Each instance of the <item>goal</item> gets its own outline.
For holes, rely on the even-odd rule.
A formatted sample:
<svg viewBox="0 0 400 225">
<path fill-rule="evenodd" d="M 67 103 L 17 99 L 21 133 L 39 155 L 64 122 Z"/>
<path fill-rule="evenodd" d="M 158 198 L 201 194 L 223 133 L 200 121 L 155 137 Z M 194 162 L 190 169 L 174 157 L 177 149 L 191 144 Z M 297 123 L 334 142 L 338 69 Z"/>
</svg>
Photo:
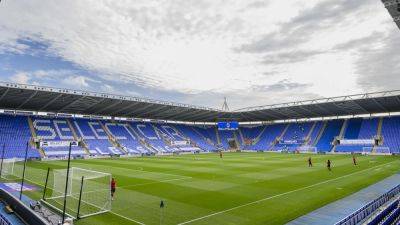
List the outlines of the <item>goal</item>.
<svg viewBox="0 0 400 225">
<path fill-rule="evenodd" d="M 66 205 L 66 214 L 71 217 L 76 219 L 78 218 L 82 218 L 107 212 L 111 210 L 111 174 L 96 171 L 73 167 L 74 168 L 70 168 L 68 183 Z M 44 199 L 44 202 L 60 212 L 63 208 L 66 185 L 67 169 L 59 169 L 57 170 L 53 170 L 53 186 L 50 198 Z"/>
<path fill-rule="evenodd" d="M 389 147 L 379 146 L 375 146 L 377 147 L 363 147 L 363 154 L 391 154 L 391 151 Z"/>
<path fill-rule="evenodd" d="M 16 175 L 15 174 L 14 168 L 16 160 L 14 159 L 3 159 L 1 166 L 1 178 L 5 179 L 9 179 Z"/>
<path fill-rule="evenodd" d="M 297 148 L 297 151 L 301 153 L 317 153 L 317 147 L 311 146 L 301 146 Z"/>
</svg>

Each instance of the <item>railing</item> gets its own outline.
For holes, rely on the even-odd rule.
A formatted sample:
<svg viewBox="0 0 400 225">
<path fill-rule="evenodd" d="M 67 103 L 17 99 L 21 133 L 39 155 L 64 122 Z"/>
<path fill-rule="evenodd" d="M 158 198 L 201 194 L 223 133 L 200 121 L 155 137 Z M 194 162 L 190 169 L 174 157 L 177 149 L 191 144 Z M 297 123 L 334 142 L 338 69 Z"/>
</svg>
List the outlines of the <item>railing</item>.
<svg viewBox="0 0 400 225">
<path fill-rule="evenodd" d="M 0 225 L 12 225 L 12 223 L 6 218 L 1 214 L 0 215 Z"/>
<path fill-rule="evenodd" d="M 400 185 L 399 185 L 389 191 L 378 198 L 372 201 L 366 205 L 356 211 L 339 222 L 334 225 L 355 225 L 364 220 L 368 217 L 375 211 L 394 197 L 400 193 Z"/>
</svg>

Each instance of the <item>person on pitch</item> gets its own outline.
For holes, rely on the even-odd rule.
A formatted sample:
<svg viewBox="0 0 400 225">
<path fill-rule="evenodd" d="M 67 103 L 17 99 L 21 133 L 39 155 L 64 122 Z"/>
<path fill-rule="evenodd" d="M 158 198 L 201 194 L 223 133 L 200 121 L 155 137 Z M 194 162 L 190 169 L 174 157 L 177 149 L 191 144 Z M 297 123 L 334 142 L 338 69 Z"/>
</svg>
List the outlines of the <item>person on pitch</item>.
<svg viewBox="0 0 400 225">
<path fill-rule="evenodd" d="M 308 165 L 309 167 L 313 167 L 312 160 L 310 156 L 308 159 Z"/>
<path fill-rule="evenodd" d="M 328 158 L 327 163 L 327 167 L 330 172 L 331 170 L 331 162 Z"/>
<path fill-rule="evenodd" d="M 357 166 L 355 165 L 357 165 L 357 161 L 355 156 L 354 153 L 352 157 L 353 163 L 353 165 Z"/>
<path fill-rule="evenodd" d="M 112 178 L 111 183 L 111 197 L 113 201 L 114 199 L 116 188 L 116 182 L 114 178 Z"/>
</svg>

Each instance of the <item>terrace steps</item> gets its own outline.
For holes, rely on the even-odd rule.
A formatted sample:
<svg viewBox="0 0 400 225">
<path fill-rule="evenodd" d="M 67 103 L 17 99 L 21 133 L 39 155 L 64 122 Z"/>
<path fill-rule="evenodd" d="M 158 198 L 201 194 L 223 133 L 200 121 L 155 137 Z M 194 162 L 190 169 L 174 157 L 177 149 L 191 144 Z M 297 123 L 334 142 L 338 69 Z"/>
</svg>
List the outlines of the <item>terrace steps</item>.
<svg viewBox="0 0 400 225">
<path fill-rule="evenodd" d="M 80 141 L 78 140 L 79 138 L 70 120 L 68 119 L 66 119 L 66 121 L 70 129 L 75 141 Z M 82 149 L 88 154 L 90 155 L 89 149 L 88 148 L 85 142 L 84 143 L 82 139 L 81 145 Z"/>
<path fill-rule="evenodd" d="M 234 139 L 236 144 L 236 148 L 239 149 L 241 149 L 240 144 L 240 143 L 237 136 L 237 132 L 234 131 L 233 133 L 234 135 Z"/>
<path fill-rule="evenodd" d="M 289 128 L 291 124 L 289 122 L 285 127 L 281 134 L 278 136 L 270 146 L 270 150 L 271 148 L 272 150 L 279 141 L 280 140 L 283 138 Z"/>
<path fill-rule="evenodd" d="M 221 141 L 220 136 L 218 131 L 218 127 L 215 128 L 215 129 L 217 141 L 218 146 L 222 145 L 221 144 Z"/>
<path fill-rule="evenodd" d="M 128 123 L 127 126 L 130 131 L 132 131 L 132 132 L 142 146 L 143 147 L 148 151 L 152 153 L 156 153 L 159 151 L 155 149 L 154 148 L 151 144 L 146 141 L 146 139 L 141 137 L 132 126 L 132 125 Z"/>
<path fill-rule="evenodd" d="M 236 130 L 238 131 L 240 137 L 241 143 L 245 143 L 245 140 L 242 131 L 241 133 L 241 129 Z"/>
<path fill-rule="evenodd" d="M 122 148 L 120 143 L 118 141 L 112 134 L 108 128 L 100 121 L 99 120 L 99 124 L 100 124 L 102 128 L 105 132 L 108 138 L 108 141 L 116 148 L 120 150 L 124 153 L 127 154 L 128 152 L 124 149 Z"/>
<path fill-rule="evenodd" d="M 33 122 L 31 118 L 31 117 L 28 116 L 27 118 L 29 126 L 29 128 L 31 132 L 32 138 L 36 138 L 37 136 L 36 131 L 34 127 Z M 37 148 L 39 153 L 42 158 L 45 157 L 46 157 L 45 151 L 41 148 L 39 148 L 41 147 Z M 33 139 L 30 144 L 34 146 L 34 144 Z"/>
<path fill-rule="evenodd" d="M 317 120 L 316 122 L 314 122 L 309 132 L 306 137 L 306 141 L 304 142 L 302 146 L 305 146 L 309 144 L 311 136 L 317 124 Z"/>
<path fill-rule="evenodd" d="M 313 144 L 312 142 L 312 146 L 316 146 L 320 140 L 327 126 L 328 122 L 329 121 L 324 121 L 323 125 L 318 134 L 316 139 L 315 139 Z"/>
<path fill-rule="evenodd" d="M 37 136 L 36 131 L 34 127 L 33 122 L 31 118 L 32 117 L 27 117 L 28 122 L 31 133 L 34 138 L 38 137 Z"/>
<path fill-rule="evenodd" d="M 341 139 L 344 137 L 344 136 L 346 132 L 348 125 L 349 120 L 347 119 L 345 119 L 342 125 L 342 127 L 340 131 L 339 136 L 336 138 Z M 335 141 L 331 150 L 331 152 L 335 152 L 336 150 L 337 145 Z"/>
<path fill-rule="evenodd" d="M 162 134 L 166 134 L 164 133 L 160 130 L 160 129 L 155 126 L 153 125 L 155 124 L 151 124 L 151 125 L 158 137 L 159 138 L 161 138 L 166 145 L 170 147 L 174 147 L 170 144 L 172 143 Z"/>
<path fill-rule="evenodd" d="M 201 133 L 193 127 L 190 127 L 191 129 L 201 137 L 208 143 L 213 146 L 215 146 L 215 142 L 214 144 L 209 138 L 207 138 Z"/>
<path fill-rule="evenodd" d="M 255 139 L 253 144 L 256 144 L 260 141 L 262 136 L 265 132 L 268 126 L 269 125 L 265 125 L 263 129 L 260 133 Z"/>
<path fill-rule="evenodd" d="M 383 117 L 379 118 L 377 130 L 377 135 L 378 137 L 382 137 L 382 132 L 383 122 L 383 118 L 381 118 Z M 376 153 L 376 147 L 379 147 L 375 145 L 374 146 L 372 150 L 372 153 Z M 382 141 L 384 141 L 383 138 Z"/>
</svg>

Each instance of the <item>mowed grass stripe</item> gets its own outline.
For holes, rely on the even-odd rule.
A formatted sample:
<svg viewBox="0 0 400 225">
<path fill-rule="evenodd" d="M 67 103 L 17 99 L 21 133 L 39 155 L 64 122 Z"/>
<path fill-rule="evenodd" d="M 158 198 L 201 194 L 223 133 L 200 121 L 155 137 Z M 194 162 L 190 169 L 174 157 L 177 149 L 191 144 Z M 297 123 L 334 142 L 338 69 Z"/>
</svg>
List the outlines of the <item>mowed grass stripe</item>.
<svg viewBox="0 0 400 225">
<path fill-rule="evenodd" d="M 397 172 L 400 168 L 397 157 L 358 157 L 359 166 L 354 167 L 351 163 L 351 156 L 335 155 L 312 155 L 315 167 L 307 168 L 307 161 L 308 155 L 296 155 L 265 153 L 227 153 L 222 160 L 217 154 L 186 155 L 160 158 L 156 157 L 124 159 L 116 159 L 74 160 L 72 165 L 112 173 L 117 179 L 118 187 L 117 198 L 113 203 L 113 212 L 144 224 L 149 225 L 159 223 L 159 203 L 162 198 L 166 203 L 164 225 L 171 225 L 187 221 L 264 198 L 301 188 L 326 180 L 333 179 L 355 172 L 360 172 L 356 179 L 345 178 L 333 182 L 343 188 L 334 192 L 324 185 L 268 200 L 268 204 L 261 203 L 245 207 L 246 211 L 238 210 L 195 222 L 197 224 L 281 224 L 296 216 L 301 215 L 338 198 L 349 194 Z M 106 214 L 77 221 L 77 225 L 96 224 L 100 225 L 111 224 L 120 224 L 124 219 L 112 214 Z M 62 168 L 66 166 L 66 161 L 56 161 L 54 162 L 38 162 L 30 163 L 28 165 L 46 172 L 47 167 Z M 390 167 L 382 166 L 381 170 L 368 171 L 371 177 L 360 171 L 390 162 L 395 160 L 397 164 L 390 164 Z M 329 157 L 333 162 L 333 172 L 329 173 L 324 164 Z M 298 201 L 312 195 L 316 199 L 308 199 L 307 204 Z M 281 202 L 290 196 L 292 199 L 288 202 Z M 124 224 L 136 224 L 131 221 L 125 221 Z M 191 179 L 178 179 L 191 176 Z M 287 206 L 283 211 L 282 205 Z"/>
<path fill-rule="evenodd" d="M 272 196 L 268 197 L 255 201 L 251 202 L 241 205 L 228 209 L 210 214 L 205 216 L 194 219 L 181 223 L 177 225 L 182 225 L 191 223 L 211 217 L 228 212 L 235 210 L 262 202 L 272 199 L 276 198 L 296 192 L 302 191 L 308 189 L 318 186 L 344 178 L 351 176 L 370 170 L 387 165 L 392 163 L 394 162 L 389 162 L 387 163 L 382 165 L 378 165 L 371 168 L 369 168 L 338 177 L 320 182 L 312 185 L 307 186 L 297 189 Z"/>
</svg>

